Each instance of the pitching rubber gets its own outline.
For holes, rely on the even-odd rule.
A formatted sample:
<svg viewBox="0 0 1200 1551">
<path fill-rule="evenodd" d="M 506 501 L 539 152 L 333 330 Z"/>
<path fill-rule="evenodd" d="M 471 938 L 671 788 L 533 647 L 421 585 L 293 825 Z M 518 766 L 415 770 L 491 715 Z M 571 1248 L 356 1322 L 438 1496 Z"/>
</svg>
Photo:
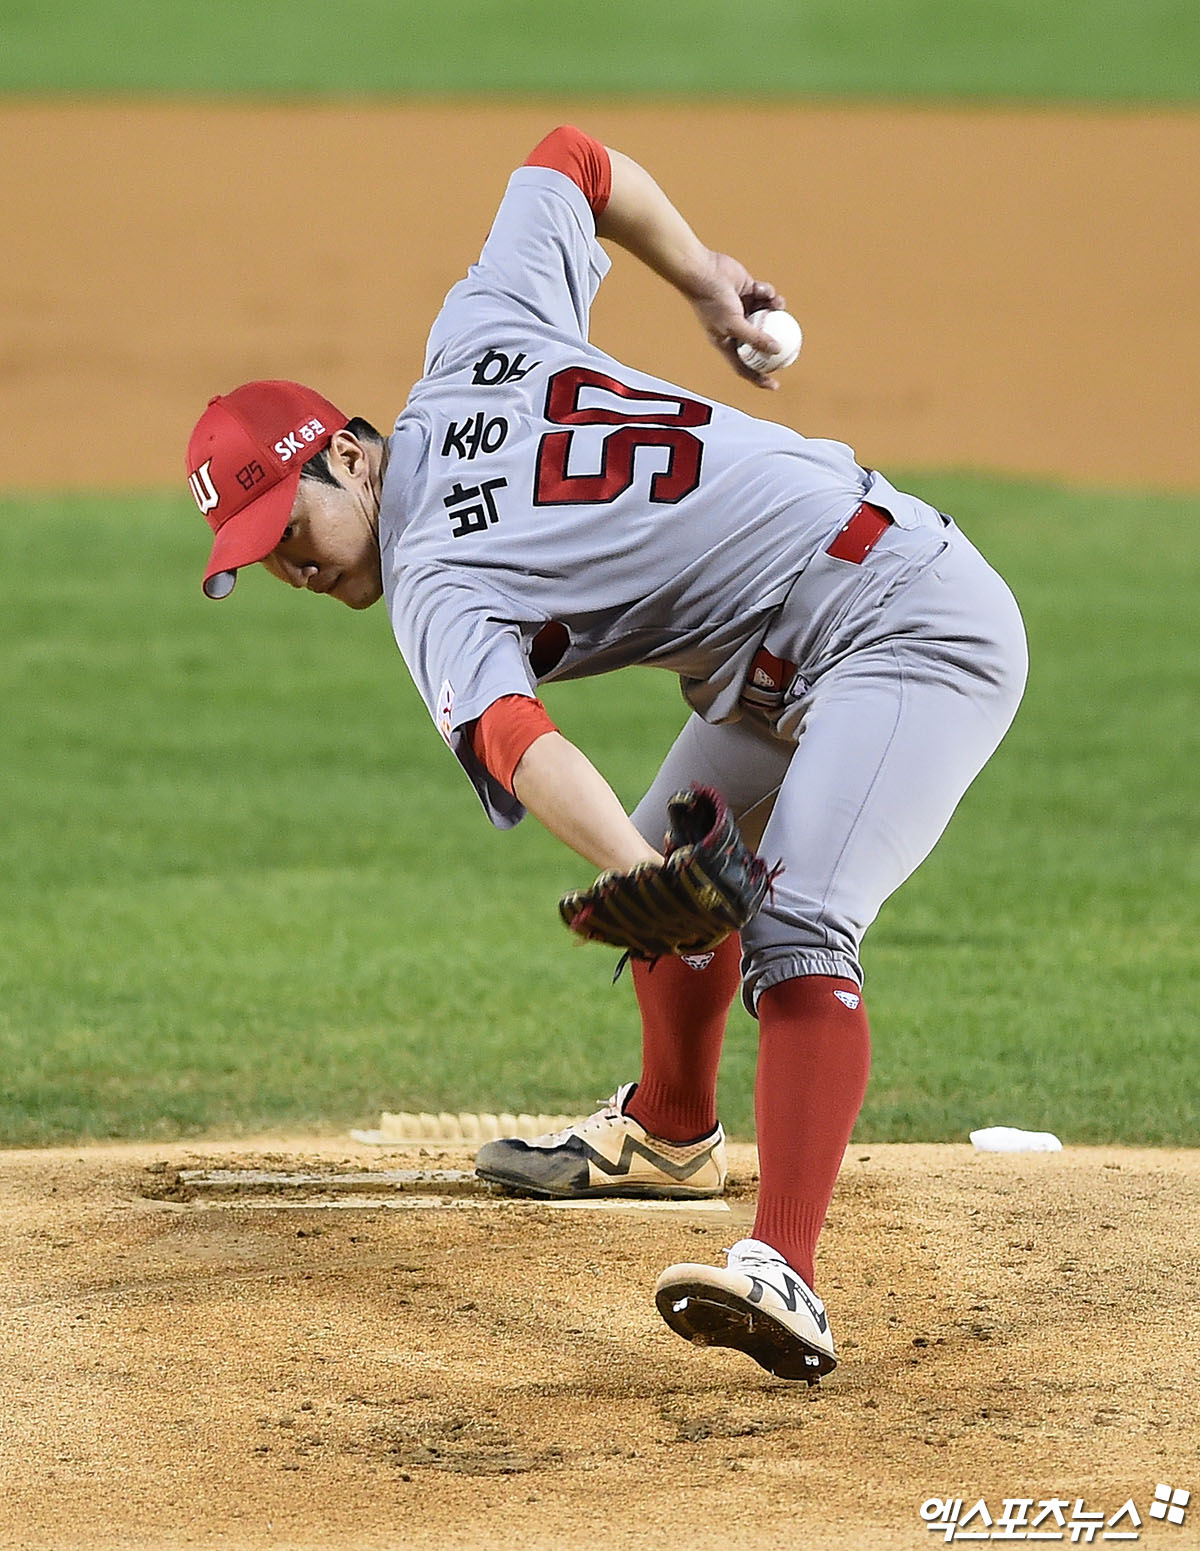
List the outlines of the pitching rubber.
<svg viewBox="0 0 1200 1551">
<path fill-rule="evenodd" d="M 489 1185 L 521 1197 L 551 1200 L 610 1198 L 680 1201 L 703 1201 L 721 1197 L 724 1186 L 694 1187 L 687 1184 L 606 1180 L 587 1186 L 564 1185 L 558 1186 L 544 1182 L 535 1184 L 514 1171 L 510 1173 L 499 1167 L 477 1166 L 476 1175 Z"/>
</svg>

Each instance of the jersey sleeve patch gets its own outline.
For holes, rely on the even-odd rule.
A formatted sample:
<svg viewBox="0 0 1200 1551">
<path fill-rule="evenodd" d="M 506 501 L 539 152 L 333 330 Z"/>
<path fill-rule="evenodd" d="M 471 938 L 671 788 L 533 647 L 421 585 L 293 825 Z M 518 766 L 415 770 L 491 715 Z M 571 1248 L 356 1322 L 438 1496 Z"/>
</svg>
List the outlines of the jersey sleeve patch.
<svg viewBox="0 0 1200 1551">
<path fill-rule="evenodd" d="M 580 188 L 596 217 L 604 211 L 611 195 L 611 160 L 605 146 L 576 127 L 567 125 L 556 128 L 539 143 L 526 160 L 525 165 L 549 168 L 567 176 Z"/>
<path fill-rule="evenodd" d="M 471 745 L 476 758 L 505 789 L 511 792 L 516 768 L 527 749 L 543 734 L 557 730 L 544 705 L 540 700 L 520 695 L 507 695 L 494 702 L 477 720 L 471 734 Z"/>
</svg>

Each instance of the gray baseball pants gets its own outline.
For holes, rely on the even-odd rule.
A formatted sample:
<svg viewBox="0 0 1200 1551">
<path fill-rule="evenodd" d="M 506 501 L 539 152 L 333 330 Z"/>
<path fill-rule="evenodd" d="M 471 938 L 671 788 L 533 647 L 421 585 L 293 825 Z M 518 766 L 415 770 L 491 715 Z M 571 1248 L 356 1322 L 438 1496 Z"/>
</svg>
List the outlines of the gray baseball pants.
<svg viewBox="0 0 1200 1551">
<path fill-rule="evenodd" d="M 767 903 L 742 934 L 744 999 L 752 1013 L 762 992 L 785 979 L 817 974 L 864 980 L 859 958 L 861 940 L 883 904 L 931 852 L 965 792 L 1001 741 L 1019 706 L 1027 671 L 1025 632 L 1016 601 L 1001 578 L 951 520 L 913 499 L 860 565 L 820 554 L 798 579 L 763 643 L 770 652 L 797 666 L 795 679 L 777 711 L 746 710 L 739 720 L 711 725 L 695 714 L 685 725 L 632 820 L 651 845 L 663 842 L 668 797 L 693 782 L 714 786 L 728 801 L 748 841 L 782 869 Z"/>
</svg>

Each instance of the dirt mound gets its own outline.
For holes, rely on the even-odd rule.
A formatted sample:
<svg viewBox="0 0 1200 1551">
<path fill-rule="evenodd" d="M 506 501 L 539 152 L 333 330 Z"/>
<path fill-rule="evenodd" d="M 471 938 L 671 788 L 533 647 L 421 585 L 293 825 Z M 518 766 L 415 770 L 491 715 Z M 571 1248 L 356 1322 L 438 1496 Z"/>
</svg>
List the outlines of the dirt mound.
<svg viewBox="0 0 1200 1551">
<path fill-rule="evenodd" d="M 841 1351 L 840 1369 L 817 1390 L 775 1381 L 738 1354 L 690 1349 L 660 1323 L 649 1293 L 659 1269 L 676 1259 L 714 1259 L 750 1222 L 754 1152 L 735 1147 L 730 1211 L 573 1210 L 487 1198 L 453 1173 L 471 1160 L 451 1154 L 385 1153 L 333 1140 L 247 1145 L 156 1145 L 0 1154 L 0 1253 L 4 1258 L 0 1544 L 24 1547 L 445 1547 L 703 1546 L 912 1547 L 932 1544 L 919 1509 L 929 1497 L 985 1498 L 994 1516 L 1006 1497 L 1077 1499 L 1110 1518 L 1131 1496 L 1141 1511 L 1145 1544 L 1196 1545 L 1192 1530 L 1147 1519 L 1156 1482 L 1193 1487 L 1199 1437 L 1194 1404 L 1200 1154 L 1081 1148 L 1050 1156 L 990 1157 L 960 1146 L 863 1146 L 849 1153 L 822 1248 L 822 1286 Z M 205 1187 L 185 1171 L 215 1168 L 343 1176 L 326 1182 Z M 414 1168 L 452 1171 L 426 1187 L 401 1181 Z M 416 1191 L 449 1204 L 390 1209 Z"/>
</svg>

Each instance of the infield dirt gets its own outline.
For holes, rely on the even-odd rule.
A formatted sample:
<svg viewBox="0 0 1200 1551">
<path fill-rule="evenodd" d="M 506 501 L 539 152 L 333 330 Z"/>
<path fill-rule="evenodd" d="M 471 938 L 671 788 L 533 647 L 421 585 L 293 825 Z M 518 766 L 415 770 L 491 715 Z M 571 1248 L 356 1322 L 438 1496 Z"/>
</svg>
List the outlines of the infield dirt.
<svg viewBox="0 0 1200 1551">
<path fill-rule="evenodd" d="M 593 104 L 256 106 L 86 103 L 0 105 L 0 141 L 21 151 L 0 161 L 5 238 L 0 259 L 0 420 L 15 433 L 0 442 L 0 489 L 182 487 L 183 448 L 208 398 L 254 376 L 308 380 L 347 410 L 389 427 L 421 369 L 424 339 L 444 293 L 476 256 L 509 172 L 551 125 L 568 117 L 647 164 L 708 242 L 725 247 L 779 286 L 806 331 L 805 351 L 775 396 L 742 385 L 705 342 L 686 305 L 634 261 L 620 255 L 595 307 L 593 337 L 620 358 L 811 434 L 849 441 L 867 463 L 883 467 L 952 466 L 1154 489 L 1197 489 L 1194 428 L 1200 421 L 1200 212 L 1191 177 L 1200 160 L 1200 113 L 1138 112 Z"/>
<path fill-rule="evenodd" d="M 919 1508 L 930 1496 L 976 1498 L 1079 1498 L 1110 1516 L 1131 1496 L 1145 1518 L 1157 1482 L 1196 1487 L 1200 1167 L 1196 1153 L 1085 1149 L 1027 1157 L 979 1155 L 966 1146 L 861 1146 L 849 1152 L 823 1242 L 821 1279 L 842 1359 L 820 1390 L 773 1380 L 740 1354 L 692 1349 L 663 1326 L 651 1301 L 656 1274 L 675 1259 L 712 1259 L 749 1224 L 756 1161 L 751 1147 L 735 1147 L 729 1214 L 570 1211 L 520 1202 L 431 1210 L 254 1208 L 189 1200 L 176 1172 L 183 1166 L 347 1169 L 468 1166 L 466 1154 L 393 1154 L 328 1140 L 216 1146 L 147 1145 L 0 1154 L 1 1478 L 0 1545 L 24 1548 L 387 1548 L 764 1547 L 893 1548 L 931 1545 Z M 1141 1543 L 1178 1548 L 1199 1543 L 1194 1530 L 1146 1520 Z"/>
</svg>

